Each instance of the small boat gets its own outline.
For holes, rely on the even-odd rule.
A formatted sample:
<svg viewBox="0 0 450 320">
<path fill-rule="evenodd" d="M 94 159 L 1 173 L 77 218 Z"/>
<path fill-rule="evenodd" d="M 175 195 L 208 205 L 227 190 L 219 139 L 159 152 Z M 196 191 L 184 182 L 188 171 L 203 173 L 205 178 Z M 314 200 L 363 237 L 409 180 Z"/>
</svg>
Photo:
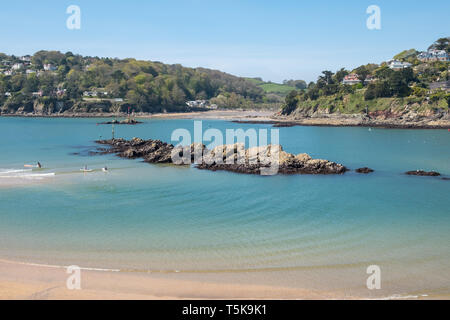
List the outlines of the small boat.
<svg viewBox="0 0 450 320">
<path fill-rule="evenodd" d="M 88 169 L 87 165 L 83 168 L 79 170 L 86 173 L 87 172 L 93 172 L 93 170 L 92 169 Z"/>
</svg>

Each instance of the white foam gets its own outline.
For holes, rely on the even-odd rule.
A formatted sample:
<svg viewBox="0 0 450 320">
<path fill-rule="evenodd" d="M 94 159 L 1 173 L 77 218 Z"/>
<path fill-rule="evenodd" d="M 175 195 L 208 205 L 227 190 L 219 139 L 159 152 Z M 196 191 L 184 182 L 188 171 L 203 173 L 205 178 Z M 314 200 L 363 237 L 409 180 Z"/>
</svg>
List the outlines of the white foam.
<svg viewBox="0 0 450 320">
<path fill-rule="evenodd" d="M 23 262 L 19 262 L 0 259 L 0 262 L 12 264 L 16 264 L 23 265 L 39 267 L 53 268 L 64 269 L 71 267 L 71 266 L 58 265 L 46 264 L 35 263 Z M 121 272 L 121 270 L 119 269 L 109 269 L 103 268 L 83 267 L 79 267 L 81 271 L 82 270 L 90 271 L 109 272 Z"/>
<path fill-rule="evenodd" d="M 422 297 L 428 297 L 428 294 L 414 295 L 407 295 L 393 294 L 393 295 L 386 297 L 375 299 L 376 300 L 394 300 L 411 299 L 417 299 L 421 296 Z"/>
<path fill-rule="evenodd" d="M 29 171 L 11 172 L 0 172 L 0 174 L 4 174 L 0 176 L 0 178 L 7 179 L 41 179 L 55 176 L 55 173 L 28 173 L 32 171 L 30 169 Z"/>
<path fill-rule="evenodd" d="M 0 174 L 8 174 L 19 173 L 32 172 L 32 170 L 30 169 L 0 169 Z"/>
</svg>

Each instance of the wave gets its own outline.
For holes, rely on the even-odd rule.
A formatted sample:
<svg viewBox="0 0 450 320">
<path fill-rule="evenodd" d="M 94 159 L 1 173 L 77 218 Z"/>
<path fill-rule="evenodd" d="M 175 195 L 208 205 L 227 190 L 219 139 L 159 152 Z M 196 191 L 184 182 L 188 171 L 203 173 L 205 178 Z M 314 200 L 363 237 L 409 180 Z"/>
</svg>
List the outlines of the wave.
<svg viewBox="0 0 450 320">
<path fill-rule="evenodd" d="M 32 172 L 32 169 L 0 169 L 0 174 L 6 174 L 21 173 Z"/>
<path fill-rule="evenodd" d="M 7 179 L 41 179 L 55 176 L 57 174 L 53 173 L 32 173 L 31 174 L 32 170 L 10 170 L 8 171 L 0 171 L 0 178 Z"/>
</svg>

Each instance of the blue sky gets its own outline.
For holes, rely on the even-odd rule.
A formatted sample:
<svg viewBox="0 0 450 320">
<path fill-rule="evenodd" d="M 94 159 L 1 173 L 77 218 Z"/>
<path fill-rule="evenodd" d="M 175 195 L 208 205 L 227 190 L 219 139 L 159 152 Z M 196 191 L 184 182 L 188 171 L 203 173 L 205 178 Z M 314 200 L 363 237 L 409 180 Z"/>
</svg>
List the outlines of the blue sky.
<svg viewBox="0 0 450 320">
<path fill-rule="evenodd" d="M 217 69 L 241 76 L 261 77 L 266 80 L 279 81 L 286 79 L 296 79 L 315 80 L 322 70 L 336 70 L 342 67 L 350 68 L 370 62 L 378 63 L 386 60 L 402 50 L 413 48 L 424 50 L 439 37 L 450 36 L 450 0 L 421 1 L 411 0 L 370 0 L 326 1 L 280 0 L 276 1 L 256 0 L 230 0 L 226 1 L 206 0 L 130 0 L 124 1 L 106 0 L 53 0 L 29 1 L 23 0 L 3 3 L 0 12 L 0 52 L 19 55 L 31 53 L 43 49 L 69 51 L 86 55 L 123 58 L 127 57 L 181 64 L 191 67 L 199 66 Z M 366 26 L 366 8 L 374 4 L 381 8 L 381 30 L 368 30 Z M 81 9 L 81 30 L 66 29 L 66 10 L 69 5 L 78 5 Z"/>
</svg>

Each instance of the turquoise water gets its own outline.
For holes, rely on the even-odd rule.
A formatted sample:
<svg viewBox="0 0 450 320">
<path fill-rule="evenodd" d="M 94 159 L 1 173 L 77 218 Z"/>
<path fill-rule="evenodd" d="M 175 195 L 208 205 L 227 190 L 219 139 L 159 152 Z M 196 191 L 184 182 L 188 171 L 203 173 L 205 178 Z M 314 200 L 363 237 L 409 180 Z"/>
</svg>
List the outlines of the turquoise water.
<svg viewBox="0 0 450 320">
<path fill-rule="evenodd" d="M 450 294 L 450 182 L 439 178 L 405 176 L 403 172 L 416 169 L 435 170 L 450 177 L 450 133 L 446 130 L 409 130 L 309 127 L 280 128 L 280 142 L 288 153 L 301 153 L 338 162 L 352 168 L 368 166 L 376 170 L 372 175 L 361 175 L 351 172 L 341 176 L 250 176 L 224 172 L 201 171 L 194 168 L 147 164 L 137 160 L 118 159 L 112 155 L 90 157 L 86 153 L 95 146 L 94 140 L 111 136 L 111 126 L 96 126 L 100 119 L 46 119 L 0 118 L 0 258 L 25 262 L 132 270 L 138 272 L 160 272 L 188 277 L 209 278 L 338 291 L 365 296 L 401 294 Z M 147 120 L 139 126 L 116 126 L 116 137 L 140 137 L 170 141 L 172 131 L 181 127 L 193 131 L 193 120 Z M 382 271 L 382 290 L 375 292 L 366 289 L 366 267 L 378 264 Z M 203 129 L 271 128 L 267 125 L 241 124 L 204 120 Z M 25 164 L 32 164 L 39 160 L 46 169 L 20 172 Z M 97 171 L 85 175 L 78 170 L 85 165 L 95 170 L 108 165 L 109 173 Z"/>
</svg>

